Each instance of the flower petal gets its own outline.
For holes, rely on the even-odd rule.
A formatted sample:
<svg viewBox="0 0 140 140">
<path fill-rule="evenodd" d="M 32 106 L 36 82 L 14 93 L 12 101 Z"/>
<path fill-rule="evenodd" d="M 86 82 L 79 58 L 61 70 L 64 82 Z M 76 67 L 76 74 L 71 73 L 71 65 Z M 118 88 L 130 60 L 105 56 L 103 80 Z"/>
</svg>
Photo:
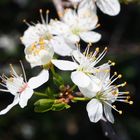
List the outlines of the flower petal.
<svg viewBox="0 0 140 140">
<path fill-rule="evenodd" d="M 90 76 L 88 76 L 82 72 L 80 71 L 76 71 L 71 73 L 71 78 L 74 83 L 79 87 L 83 87 L 84 88 L 88 87 L 91 81 L 92 80 L 88 77 Z"/>
<path fill-rule="evenodd" d="M 96 14 L 96 6 L 94 2 L 92 1 L 94 0 L 82 0 L 79 5 L 78 8 L 78 13 L 79 17 L 83 17 L 81 18 L 86 17 L 91 17 L 91 16 Z"/>
<path fill-rule="evenodd" d="M 104 84 L 105 83 L 109 84 L 107 83 L 110 82 L 110 65 L 107 63 L 104 64 L 98 67 L 99 70 L 100 71 L 94 74 L 101 80 L 104 80 Z"/>
<path fill-rule="evenodd" d="M 39 75 L 31 78 L 30 80 L 29 78 L 28 85 L 29 87 L 33 89 L 37 88 L 42 85 L 46 82 L 47 82 L 49 78 L 49 74 L 48 70 L 43 69 Z"/>
<path fill-rule="evenodd" d="M 79 36 L 69 32 L 65 34 L 64 35 L 64 39 L 67 40 L 72 43 L 76 43 L 80 41 L 80 37 Z"/>
<path fill-rule="evenodd" d="M 49 30 L 51 33 L 51 34 L 56 35 L 61 35 L 68 31 L 69 29 L 69 27 L 67 26 L 68 25 L 60 21 L 55 20 L 51 20 L 49 26 L 48 24 Z"/>
<path fill-rule="evenodd" d="M 76 61 L 80 64 L 81 62 L 81 60 L 85 59 L 85 56 L 79 51 L 81 50 L 76 50 L 72 52 L 72 55 Z"/>
<path fill-rule="evenodd" d="M 120 11 L 120 4 L 118 0 L 97 0 L 96 3 L 97 5 L 103 13 L 107 14 L 111 16 L 113 16 L 117 15 Z"/>
<path fill-rule="evenodd" d="M 95 122 L 96 123 L 97 122 L 102 118 L 103 114 L 103 108 L 101 102 L 100 103 L 97 99 L 93 99 L 89 102 L 88 103 L 86 109 L 87 109 L 88 115 L 91 122 Z"/>
<path fill-rule="evenodd" d="M 101 87 L 100 85 L 100 81 L 96 76 L 92 76 L 91 79 L 91 81 L 88 87 L 84 88 L 80 87 L 79 88 L 82 94 L 86 97 L 91 98 L 95 96 L 96 96 L 97 92 L 100 91 Z"/>
<path fill-rule="evenodd" d="M 76 12 L 75 11 L 71 9 L 67 9 L 67 11 L 66 9 L 63 17 L 64 24 L 65 23 L 70 26 L 75 24 L 76 23 L 77 15 L 76 17 Z"/>
<path fill-rule="evenodd" d="M 89 32 L 84 32 L 80 33 L 80 37 L 86 42 L 90 42 L 93 43 L 97 42 L 101 39 L 101 35 L 98 33 L 91 31 L 87 31 Z"/>
<path fill-rule="evenodd" d="M 28 87 L 21 93 L 20 97 L 19 104 L 21 108 L 24 108 L 27 104 L 28 101 L 31 97 L 32 96 L 34 91 L 32 91 L 34 90 L 29 87 Z"/>
<path fill-rule="evenodd" d="M 51 62 L 58 68 L 61 70 L 67 71 L 71 70 L 75 70 L 78 66 L 78 64 L 74 62 L 65 60 L 52 60 Z"/>
<path fill-rule="evenodd" d="M 61 56 L 70 56 L 72 51 L 76 49 L 76 46 L 74 44 L 70 43 L 66 43 L 64 39 L 56 36 L 51 42 L 55 52 L 56 53 Z"/>
<path fill-rule="evenodd" d="M 104 112 L 105 116 L 109 122 L 114 123 L 114 117 L 111 111 L 111 107 L 107 105 L 104 105 Z"/>
<path fill-rule="evenodd" d="M 7 113 L 11 108 L 19 103 L 19 96 L 17 94 L 14 98 L 13 102 L 4 109 L 5 110 L 0 111 L 0 115 L 3 115 Z"/>
</svg>

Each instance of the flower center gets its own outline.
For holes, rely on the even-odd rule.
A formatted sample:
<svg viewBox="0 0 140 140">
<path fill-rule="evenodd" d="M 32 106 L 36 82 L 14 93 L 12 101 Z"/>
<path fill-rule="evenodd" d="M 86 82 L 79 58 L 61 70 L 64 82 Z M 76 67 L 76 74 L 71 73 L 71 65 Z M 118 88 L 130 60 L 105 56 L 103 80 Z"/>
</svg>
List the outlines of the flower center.
<svg viewBox="0 0 140 140">
<path fill-rule="evenodd" d="M 45 50 L 46 44 L 43 38 L 41 38 L 38 43 L 34 43 L 31 47 L 30 50 L 34 55 L 38 55 L 41 50 Z"/>
<path fill-rule="evenodd" d="M 18 92 L 21 93 L 28 87 L 28 84 L 26 82 L 19 90 Z"/>
</svg>

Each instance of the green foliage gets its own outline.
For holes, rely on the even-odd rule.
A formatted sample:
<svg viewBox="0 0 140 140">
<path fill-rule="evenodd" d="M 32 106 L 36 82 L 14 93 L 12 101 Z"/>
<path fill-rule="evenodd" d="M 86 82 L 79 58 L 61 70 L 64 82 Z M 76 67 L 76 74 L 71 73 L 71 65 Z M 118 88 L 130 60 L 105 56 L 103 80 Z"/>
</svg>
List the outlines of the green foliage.
<svg viewBox="0 0 140 140">
<path fill-rule="evenodd" d="M 34 108 L 35 112 L 40 112 L 41 113 L 46 112 L 51 110 L 54 111 L 60 111 L 61 110 L 71 108 L 69 107 L 71 106 L 66 103 L 58 101 L 60 100 L 54 99 L 42 99 L 38 100 L 37 102 L 35 102 L 34 106 L 35 104 L 35 110 Z"/>
</svg>

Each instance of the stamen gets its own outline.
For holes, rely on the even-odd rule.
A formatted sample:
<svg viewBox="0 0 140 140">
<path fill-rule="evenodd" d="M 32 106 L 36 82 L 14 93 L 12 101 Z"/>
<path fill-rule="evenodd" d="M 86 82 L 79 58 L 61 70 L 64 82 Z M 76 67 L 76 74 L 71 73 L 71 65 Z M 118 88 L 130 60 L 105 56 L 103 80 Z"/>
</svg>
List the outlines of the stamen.
<svg viewBox="0 0 140 140">
<path fill-rule="evenodd" d="M 30 24 L 25 20 L 27 19 L 23 19 L 23 21 L 27 26 L 31 26 L 31 24 Z"/>
<path fill-rule="evenodd" d="M 25 82 L 27 83 L 27 80 L 24 67 L 22 61 L 20 60 L 21 67 L 23 72 Z"/>
<path fill-rule="evenodd" d="M 104 57 L 107 52 L 107 47 L 105 47 L 101 54 L 96 58 L 95 62 L 94 66 L 95 65 Z"/>
<path fill-rule="evenodd" d="M 120 114 L 122 114 L 122 110 L 117 110 L 116 107 L 105 101 L 104 102 L 116 111 Z"/>
<path fill-rule="evenodd" d="M 117 87 L 123 87 L 128 83 L 126 82 L 125 82 L 121 84 L 116 86 Z"/>
<path fill-rule="evenodd" d="M 47 10 L 46 11 L 46 24 L 48 24 L 49 20 L 49 12 L 51 11 Z"/>
<path fill-rule="evenodd" d="M 43 12 L 42 9 L 39 10 L 40 14 L 41 20 L 43 24 L 46 24 L 43 16 Z"/>
</svg>

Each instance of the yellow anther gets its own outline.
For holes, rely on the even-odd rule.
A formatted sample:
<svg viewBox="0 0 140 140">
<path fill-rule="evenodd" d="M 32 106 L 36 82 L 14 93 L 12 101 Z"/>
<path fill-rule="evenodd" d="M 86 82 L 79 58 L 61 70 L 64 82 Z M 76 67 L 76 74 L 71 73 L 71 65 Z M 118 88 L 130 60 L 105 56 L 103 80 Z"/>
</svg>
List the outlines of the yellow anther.
<svg viewBox="0 0 140 140">
<path fill-rule="evenodd" d="M 118 78 L 122 78 L 122 75 L 120 74 L 119 73 Z"/>
<path fill-rule="evenodd" d="M 130 99 L 130 96 L 127 96 L 127 99 Z"/>
<path fill-rule="evenodd" d="M 115 62 L 112 62 L 111 65 L 114 66 L 115 66 Z"/>
<path fill-rule="evenodd" d="M 117 75 L 117 72 L 114 72 L 114 75 Z"/>
<path fill-rule="evenodd" d="M 39 9 L 39 11 L 42 15 L 43 10 L 42 12 L 42 9 Z"/>
<path fill-rule="evenodd" d="M 26 23 L 26 19 L 23 19 L 23 22 Z"/>
<path fill-rule="evenodd" d="M 114 108 L 117 108 L 115 107 L 117 106 L 113 105 Z"/>
<path fill-rule="evenodd" d="M 119 112 L 120 116 L 122 114 L 122 110 L 120 110 Z"/>
<path fill-rule="evenodd" d="M 46 12 L 48 15 L 50 11 L 48 10 L 46 10 Z"/>
<path fill-rule="evenodd" d="M 104 50 L 107 50 L 108 48 L 106 46 Z"/>
<path fill-rule="evenodd" d="M 129 101 L 129 104 L 132 105 L 133 103 L 133 101 Z"/>
<path fill-rule="evenodd" d="M 99 52 L 99 47 L 97 47 L 95 51 Z"/>
<path fill-rule="evenodd" d="M 130 94 L 129 90 L 128 92 L 124 92 L 124 94 Z"/>
</svg>

